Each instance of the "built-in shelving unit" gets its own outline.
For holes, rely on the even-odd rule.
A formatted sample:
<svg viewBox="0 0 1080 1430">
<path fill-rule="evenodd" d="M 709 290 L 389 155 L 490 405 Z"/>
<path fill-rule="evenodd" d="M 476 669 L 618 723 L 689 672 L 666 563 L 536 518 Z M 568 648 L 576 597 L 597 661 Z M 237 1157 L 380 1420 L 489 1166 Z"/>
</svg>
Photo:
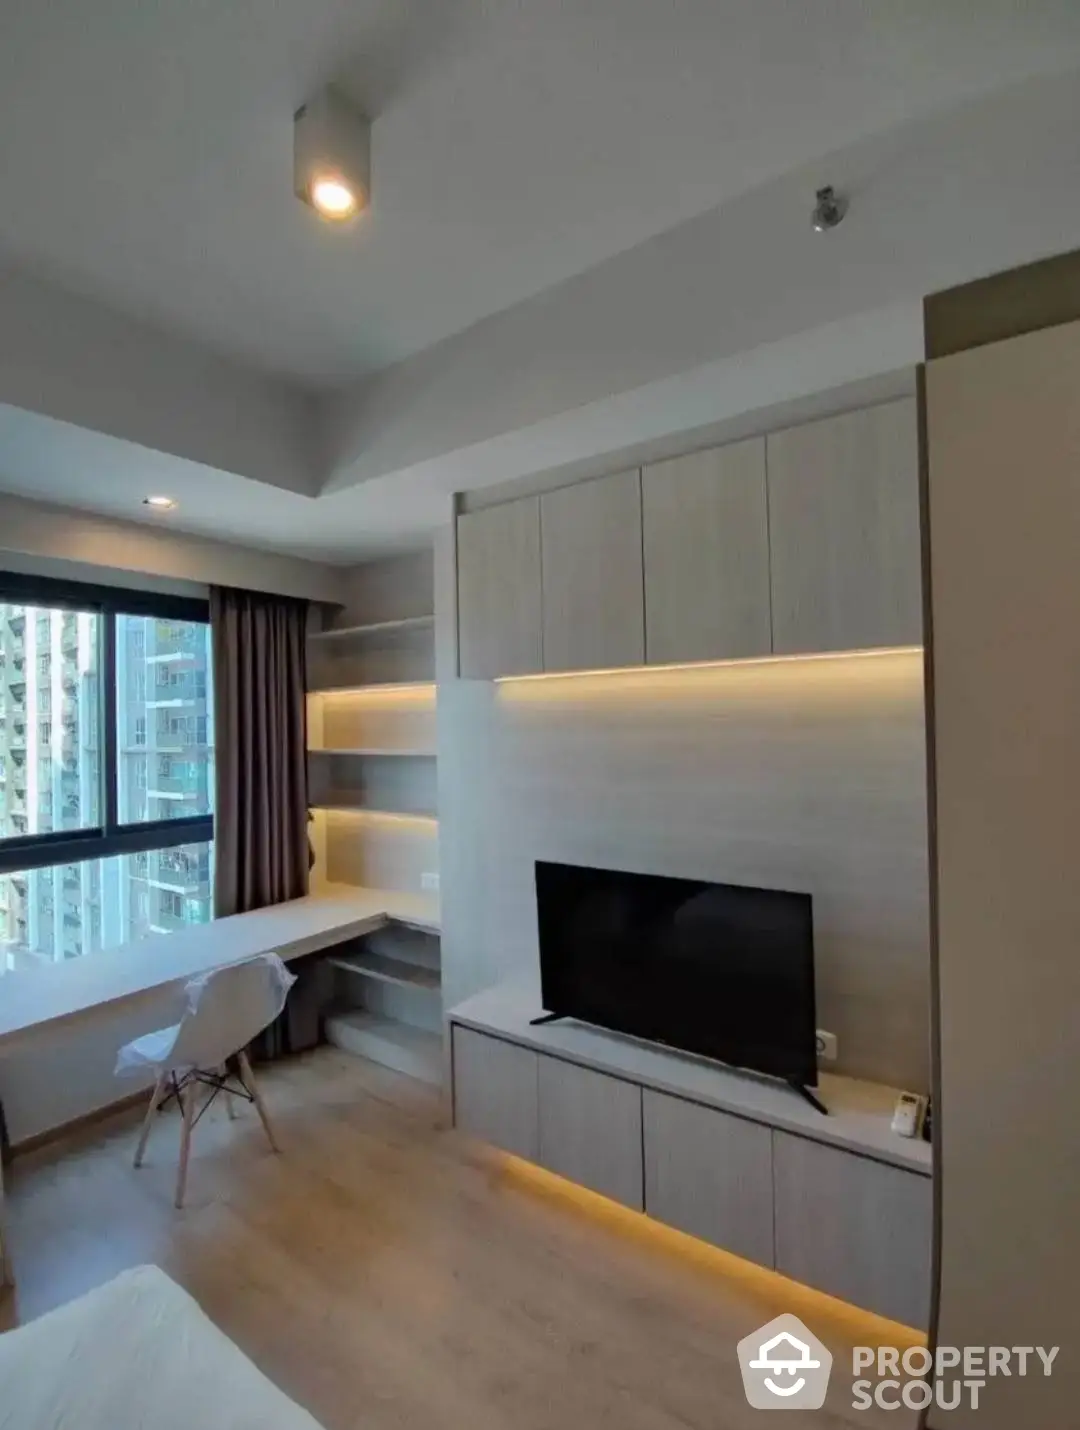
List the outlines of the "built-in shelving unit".
<svg viewBox="0 0 1080 1430">
<path fill-rule="evenodd" d="M 339 627 L 310 634 L 308 638 L 310 642 L 316 642 L 361 640 L 424 630 L 433 630 L 434 616 L 422 616 L 358 625 Z"/>
<path fill-rule="evenodd" d="M 318 875 L 330 882 L 431 893 L 438 881 L 437 824 L 436 691 L 434 680 L 434 616 L 424 615 L 338 626 L 309 635 L 308 773 Z M 328 961 L 335 971 L 336 1004 L 326 1023 L 327 1038 L 335 1045 L 414 1076 L 442 1080 L 439 937 L 430 930 L 397 922 Z"/>
<path fill-rule="evenodd" d="M 336 1014 L 327 1021 L 327 1033 L 334 1045 L 397 1071 L 429 1082 L 438 1083 L 442 1081 L 444 1052 L 441 1034 L 363 1009 L 356 1009 Z"/>
<path fill-rule="evenodd" d="M 327 756 L 340 756 L 378 759 L 387 758 L 435 758 L 435 750 L 417 748 L 359 747 L 353 748 L 335 747 L 309 751 L 309 753 Z"/>
<path fill-rule="evenodd" d="M 441 982 L 439 971 L 423 965 L 372 952 L 337 956 L 328 960 L 334 967 L 363 978 L 368 978 L 397 986 L 421 989 L 428 992 L 440 992 Z"/>
<path fill-rule="evenodd" d="M 364 805 L 359 807 L 346 791 L 336 797 L 332 795 L 317 799 L 310 804 L 310 809 L 352 813 L 362 816 L 367 815 L 383 818 L 393 818 L 397 817 L 437 823 L 437 812 L 429 809 L 420 809 L 413 811 L 391 810 Z"/>
</svg>

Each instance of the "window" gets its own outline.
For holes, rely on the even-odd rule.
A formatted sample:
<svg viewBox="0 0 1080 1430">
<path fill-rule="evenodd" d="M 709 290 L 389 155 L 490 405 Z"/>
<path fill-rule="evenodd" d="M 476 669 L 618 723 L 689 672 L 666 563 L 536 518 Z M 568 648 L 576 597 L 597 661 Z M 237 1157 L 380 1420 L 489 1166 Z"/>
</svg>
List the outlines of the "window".
<svg viewBox="0 0 1080 1430">
<path fill-rule="evenodd" d="M 6 774 L 0 808 L 0 969 L 63 959 L 212 917 L 211 888 L 214 772 L 211 649 L 207 603 L 0 573 L 0 767 Z"/>
<path fill-rule="evenodd" d="M 80 865 L 0 873 L 0 972 L 26 970 L 209 921 L 212 917 L 212 845 L 207 843 L 156 852 L 88 861 Z M 171 857 L 178 863 L 167 867 L 165 860 Z"/>
</svg>

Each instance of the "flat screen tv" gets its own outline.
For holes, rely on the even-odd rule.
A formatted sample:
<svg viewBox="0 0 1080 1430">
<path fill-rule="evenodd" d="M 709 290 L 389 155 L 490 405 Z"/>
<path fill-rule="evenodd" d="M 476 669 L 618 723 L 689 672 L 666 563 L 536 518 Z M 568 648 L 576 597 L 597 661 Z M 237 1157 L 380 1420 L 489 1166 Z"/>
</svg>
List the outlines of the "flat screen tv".
<svg viewBox="0 0 1080 1430">
<path fill-rule="evenodd" d="M 536 878 L 543 1005 L 549 1018 L 569 1017 L 780 1078 L 804 1090 L 817 1084 L 812 902 L 806 894 L 581 867 L 537 861 Z"/>
</svg>

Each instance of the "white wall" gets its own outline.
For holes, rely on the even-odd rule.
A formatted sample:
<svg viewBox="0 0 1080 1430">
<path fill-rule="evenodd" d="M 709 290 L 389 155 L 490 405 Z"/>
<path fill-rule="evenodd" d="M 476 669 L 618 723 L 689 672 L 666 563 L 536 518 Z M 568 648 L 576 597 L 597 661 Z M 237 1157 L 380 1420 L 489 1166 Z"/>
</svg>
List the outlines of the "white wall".
<svg viewBox="0 0 1080 1430">
<path fill-rule="evenodd" d="M 152 1083 L 152 1079 L 115 1079 L 114 1072 L 117 1049 L 135 1037 L 175 1022 L 181 1013 L 181 991 L 161 990 L 127 1002 L 118 1010 L 98 1012 L 87 1018 L 34 1038 L 0 1055 L 0 1093 L 11 1141 L 15 1144 L 102 1108 Z M 146 957 L 154 957 L 154 941 L 145 942 Z M 0 977 L 0 998 L 3 994 L 3 977 Z"/>
<path fill-rule="evenodd" d="M 883 350 L 896 368 L 921 358 L 913 315 L 928 292 L 1075 246 L 1080 225 L 1075 136 L 1080 126 L 1080 88 L 1070 76 L 1031 85 L 837 153 L 659 236 L 455 336 L 325 402 L 333 487 L 373 481 L 391 472 L 433 480 L 458 462 L 459 475 L 444 491 L 482 485 L 490 447 L 502 466 L 485 479 L 499 480 L 585 456 L 574 445 L 596 440 L 595 426 L 612 404 L 621 404 L 621 427 L 606 429 L 607 449 L 694 425 L 798 393 L 768 393 L 761 400 L 742 383 L 734 410 L 728 393 L 744 357 L 825 329 L 856 334 L 865 348 L 862 369 L 818 377 L 817 390 L 878 372 Z M 826 180 L 851 193 L 851 210 L 842 227 L 826 237 L 810 232 L 809 213 L 815 187 Z M 817 350 L 826 367 L 836 362 L 833 343 L 823 339 Z M 528 458 L 514 444 L 522 432 L 531 436 Z M 643 410 L 653 431 L 632 430 Z M 684 413 L 683 378 L 690 378 Z"/>
<path fill-rule="evenodd" d="M 371 561 L 348 569 L 342 573 L 344 608 L 337 617 L 334 624 L 367 623 L 431 615 L 434 610 L 433 563 L 430 545 L 421 550 Z"/>
<path fill-rule="evenodd" d="M 195 583 L 201 586 L 221 584 L 335 603 L 345 600 L 345 577 L 340 568 L 122 521 L 0 494 L 0 568 L 26 569 L 27 562 L 78 564 L 82 578 L 109 584 L 115 570 L 146 578 Z"/>
<path fill-rule="evenodd" d="M 813 896 L 819 1026 L 839 1035 L 841 1071 L 925 1092 L 929 1083 L 929 929 L 922 656 L 918 653 L 633 672 L 495 684 L 454 680 L 440 686 L 438 726 L 443 983 L 446 1005 L 538 965 L 533 863 L 541 859 L 810 892 Z"/>
<path fill-rule="evenodd" d="M 1080 1138 L 1077 1131 L 1077 1092 L 1080 1087 L 1080 899 L 1080 638 L 1077 555 L 1080 544 L 1080 321 L 939 358 L 927 366 L 927 389 L 936 817 L 939 1033 L 940 1297 L 938 1340 L 943 1345 L 1061 1346 L 1052 1374 L 990 1379 L 977 1408 L 932 1416 L 934 1426 L 973 1430 L 1075 1425 L 1080 1397 Z"/>
<path fill-rule="evenodd" d="M 0 267 L 0 401 L 216 468 L 306 494 L 318 487 L 313 398 L 303 388 L 222 356 L 201 345 L 128 318 L 105 306 L 9 268 Z"/>
</svg>

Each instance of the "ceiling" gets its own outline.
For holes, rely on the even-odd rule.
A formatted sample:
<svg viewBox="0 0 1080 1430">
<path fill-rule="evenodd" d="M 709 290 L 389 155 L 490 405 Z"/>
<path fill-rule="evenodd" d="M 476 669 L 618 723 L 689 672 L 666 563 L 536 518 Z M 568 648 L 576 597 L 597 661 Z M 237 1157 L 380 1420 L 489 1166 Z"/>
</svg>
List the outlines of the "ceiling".
<svg viewBox="0 0 1080 1430">
<path fill-rule="evenodd" d="M 822 154 L 1023 79 L 1080 63 L 1080 7 L 1072 0 L 904 0 L 904 4 L 867 4 L 865 0 L 274 0 L 93 0 L 0 0 L 0 250 L 46 277 L 273 371 L 316 385 L 340 384 L 398 360 Z M 291 114 L 331 77 L 344 84 L 375 118 L 373 209 L 354 226 L 337 230 L 317 223 L 291 193 Z"/>
<path fill-rule="evenodd" d="M 0 491 L 128 519 L 161 522 L 140 504 L 155 489 L 180 498 L 167 526 L 341 565 L 420 542 L 448 515 L 450 494 L 555 469 L 578 473 L 676 448 L 745 415 L 888 375 L 919 360 L 924 293 L 1080 243 L 1080 5 L 1074 0 L 547 0 L 269 0 L 0 0 Z M 331 79 L 373 115 L 373 208 L 354 225 L 322 225 L 291 193 L 292 112 Z M 853 196 L 850 218 L 825 241 L 808 232 L 813 188 L 834 181 Z"/>
</svg>

